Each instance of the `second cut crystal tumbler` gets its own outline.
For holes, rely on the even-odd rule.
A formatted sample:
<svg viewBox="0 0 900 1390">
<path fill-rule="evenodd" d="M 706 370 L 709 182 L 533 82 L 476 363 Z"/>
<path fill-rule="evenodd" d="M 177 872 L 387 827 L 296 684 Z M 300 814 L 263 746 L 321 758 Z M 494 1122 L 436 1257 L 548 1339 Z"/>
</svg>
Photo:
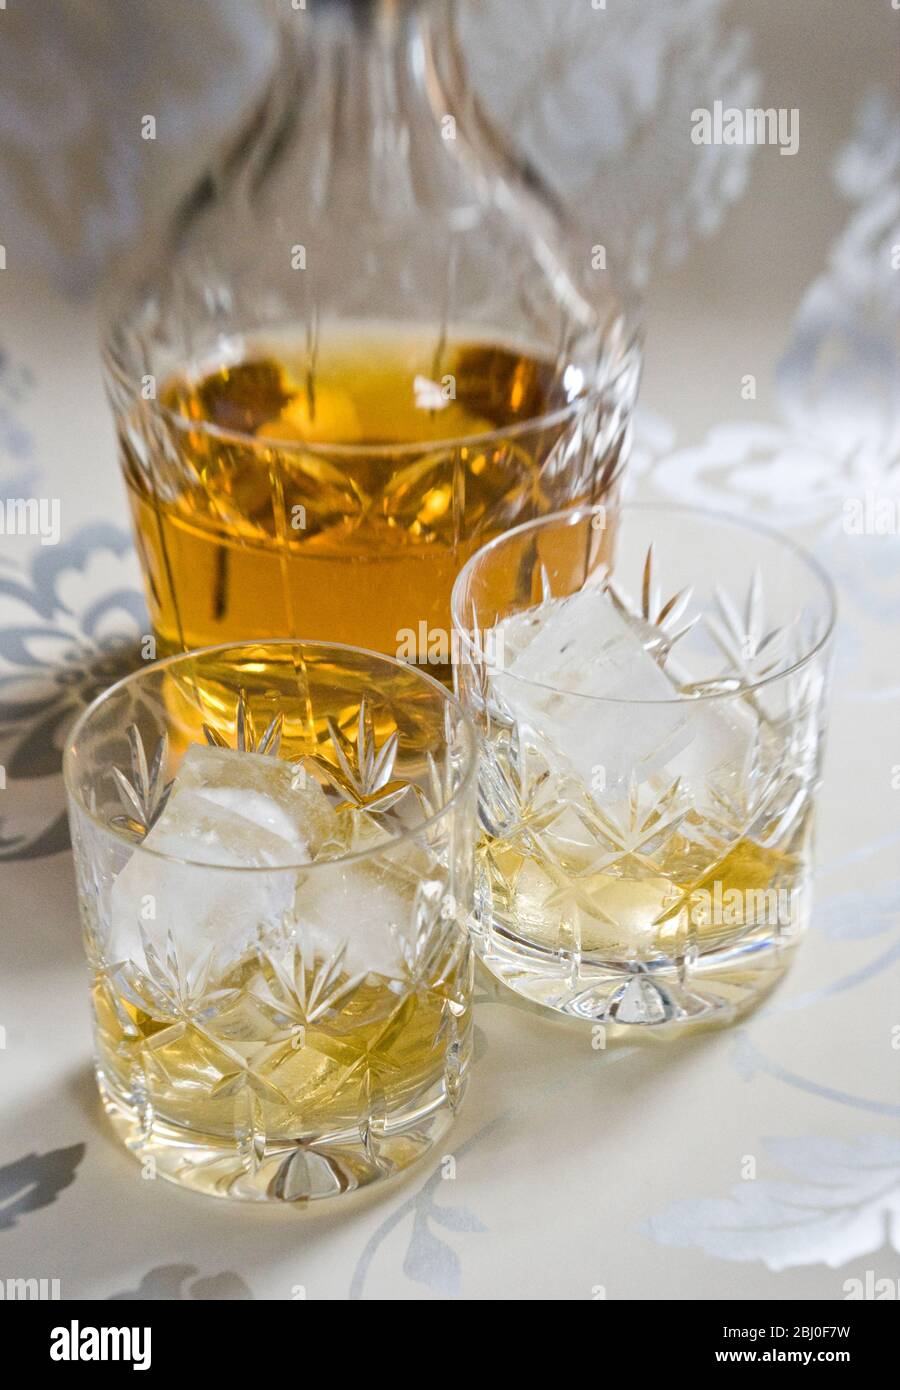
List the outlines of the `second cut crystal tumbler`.
<svg viewBox="0 0 900 1390">
<path fill-rule="evenodd" d="M 481 731 L 480 816 L 474 940 L 477 953 L 495 975 L 532 1001 L 602 1024 L 668 1032 L 701 1021 L 729 1021 L 750 1007 L 779 977 L 809 917 L 813 805 L 820 773 L 834 607 L 832 588 L 811 557 L 766 528 L 690 509 L 628 506 L 620 510 L 586 509 L 520 527 L 482 549 L 461 572 L 452 598 L 461 654 L 457 670 L 460 692 Z"/>
<path fill-rule="evenodd" d="M 156 664 L 111 688 L 88 709 L 70 737 L 65 766 L 84 938 L 91 969 L 98 1081 L 107 1113 L 148 1174 L 166 1177 L 207 1193 L 257 1200 L 305 1201 L 351 1190 L 398 1172 L 426 1152 L 449 1126 L 465 1088 L 470 1056 L 471 953 L 464 927 L 471 900 L 475 772 L 475 733 L 446 689 L 409 666 L 362 650 L 318 643 L 278 642 L 201 651 Z"/>
</svg>

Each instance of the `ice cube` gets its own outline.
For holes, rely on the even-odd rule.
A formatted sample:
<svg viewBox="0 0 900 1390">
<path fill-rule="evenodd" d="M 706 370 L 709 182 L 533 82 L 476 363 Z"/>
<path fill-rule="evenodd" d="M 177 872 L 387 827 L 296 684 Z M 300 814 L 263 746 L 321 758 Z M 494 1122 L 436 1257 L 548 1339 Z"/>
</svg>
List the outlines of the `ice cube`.
<svg viewBox="0 0 900 1390">
<path fill-rule="evenodd" d="M 321 788 L 311 779 L 296 787 L 292 766 L 271 757 L 197 745 L 188 749 L 162 814 L 114 882 L 110 903 L 110 953 L 118 960 L 145 961 L 140 930 L 161 951 L 171 933 L 183 971 L 214 947 L 220 964 L 239 958 L 256 939 L 261 928 L 274 928 L 294 904 L 296 875 L 285 868 L 309 862 L 336 831 L 337 818 Z M 274 872 L 234 873 L 239 867 Z"/>
<path fill-rule="evenodd" d="M 347 805 L 336 811 L 316 779 L 273 757 L 198 746 L 188 749 L 161 816 L 114 882 L 111 898 L 111 957 L 147 967 L 141 931 L 163 958 L 171 933 L 182 975 L 213 950 L 218 974 L 266 939 L 276 949 L 293 937 L 322 961 L 346 945 L 342 970 L 354 975 L 374 972 L 393 979 L 402 973 L 398 940 L 411 939 L 417 890 L 432 861 L 414 840 L 391 845 L 389 831 L 370 815 Z M 385 845 L 377 856 L 343 864 L 335 855 Z M 240 867 L 257 872 L 236 874 Z"/>
<path fill-rule="evenodd" d="M 276 835 L 294 847 L 301 844 L 306 852 L 302 855 L 272 862 L 294 862 L 312 860 L 338 831 L 338 818 L 322 788 L 312 774 L 274 757 L 222 748 L 194 745 L 187 750 L 179 771 L 176 786 L 178 791 L 194 790 L 210 801 Z"/>
<path fill-rule="evenodd" d="M 715 708 L 701 701 L 677 700 L 677 688 L 647 649 L 639 621 L 630 622 L 601 587 L 588 586 L 572 596 L 550 601 L 500 623 L 506 670 L 495 678 L 494 690 L 519 726 L 520 735 L 555 772 L 575 775 L 596 800 L 620 797 L 633 777 L 637 786 L 663 771 L 667 777 L 703 775 L 715 764 L 742 760 L 755 725 L 751 714 L 739 707 Z"/>
<path fill-rule="evenodd" d="M 211 789 L 203 793 L 187 788 L 177 787 L 160 819 L 143 842 L 145 848 L 160 854 L 218 867 L 280 867 L 310 859 L 308 844 L 304 837 L 291 834 L 292 828 L 275 800 L 266 800 L 260 792 L 242 793 L 232 788 Z"/>
<path fill-rule="evenodd" d="M 638 783 L 648 778 L 690 741 L 687 716 L 679 706 L 640 702 L 673 700 L 673 687 L 603 590 L 587 588 L 567 598 L 549 601 L 540 608 L 505 620 L 501 625 L 508 673 L 497 678 L 496 689 L 528 741 L 553 765 L 573 772 L 591 790 L 600 794 L 624 786 L 633 768 Z"/>
<path fill-rule="evenodd" d="M 396 852 L 350 863 L 318 863 L 309 873 L 300 875 L 293 917 L 299 927 L 299 938 L 312 946 L 319 957 L 325 959 L 345 945 L 344 968 L 351 975 L 374 973 L 387 978 L 398 978 L 402 971 L 402 942 L 412 943 L 417 888 L 424 881 Z"/>
</svg>

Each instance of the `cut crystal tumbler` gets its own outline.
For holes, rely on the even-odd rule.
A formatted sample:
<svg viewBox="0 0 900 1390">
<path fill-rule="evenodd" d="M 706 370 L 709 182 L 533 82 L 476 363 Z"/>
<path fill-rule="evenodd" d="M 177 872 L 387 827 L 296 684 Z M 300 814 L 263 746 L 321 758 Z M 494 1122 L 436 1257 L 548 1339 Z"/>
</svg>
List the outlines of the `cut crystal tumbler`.
<svg viewBox="0 0 900 1390">
<path fill-rule="evenodd" d="M 698 1021 L 728 1021 L 744 1011 L 779 977 L 809 917 L 812 816 L 820 774 L 834 608 L 831 586 L 810 556 L 765 527 L 688 509 L 630 506 L 581 510 L 520 527 L 486 546 L 466 565 L 454 589 L 459 691 L 480 730 L 482 753 L 474 938 L 477 953 L 496 976 L 531 1000 L 599 1024 L 665 1035 Z"/>
<path fill-rule="evenodd" d="M 475 775 L 475 732 L 445 688 L 406 664 L 358 649 L 308 642 L 276 642 L 200 651 L 153 665 L 112 687 L 86 711 L 71 736 L 64 761 L 84 938 L 91 969 L 97 1073 L 104 1104 L 121 1139 L 141 1159 L 144 1170 L 219 1196 L 297 1201 L 346 1192 L 400 1171 L 427 1151 L 448 1128 L 465 1088 L 470 1059 L 471 952 L 464 926 L 471 902 Z"/>
</svg>

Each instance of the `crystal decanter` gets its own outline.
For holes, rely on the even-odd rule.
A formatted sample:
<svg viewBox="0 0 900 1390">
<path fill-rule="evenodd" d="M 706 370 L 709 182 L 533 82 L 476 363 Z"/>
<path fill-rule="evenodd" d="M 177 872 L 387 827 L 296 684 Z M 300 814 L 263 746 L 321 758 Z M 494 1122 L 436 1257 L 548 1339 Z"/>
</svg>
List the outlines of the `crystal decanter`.
<svg viewBox="0 0 900 1390">
<path fill-rule="evenodd" d="M 120 296 L 107 341 L 107 374 L 147 595 L 160 653 L 251 637 L 303 636 L 358 644 L 424 663 L 445 680 L 450 670 L 449 594 L 459 567 L 484 541 L 540 514 L 616 496 L 626 455 L 641 356 L 633 317 L 616 294 L 603 256 L 576 255 L 560 209 L 488 125 L 465 75 L 451 0 L 286 0 L 278 8 L 279 56 L 264 97 L 179 210 L 158 253 Z"/>
</svg>

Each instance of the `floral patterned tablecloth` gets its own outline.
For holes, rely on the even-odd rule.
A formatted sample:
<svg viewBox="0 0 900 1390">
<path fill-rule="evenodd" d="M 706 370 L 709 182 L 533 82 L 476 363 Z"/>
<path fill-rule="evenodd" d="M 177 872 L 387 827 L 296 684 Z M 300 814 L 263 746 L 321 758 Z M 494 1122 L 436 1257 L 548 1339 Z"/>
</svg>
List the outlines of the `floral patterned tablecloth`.
<svg viewBox="0 0 900 1390">
<path fill-rule="evenodd" d="M 850 7 L 839 0 L 584 4 L 579 0 L 532 0 L 531 28 L 509 24 L 508 0 L 490 0 L 472 51 L 499 117 L 647 284 L 648 360 L 632 468 L 632 491 L 762 516 L 810 545 L 838 582 L 841 607 L 834 706 L 820 817 L 817 896 L 810 935 L 786 984 L 742 1027 L 665 1047 L 592 1048 L 590 1030 L 538 1012 L 479 980 L 477 1068 L 447 1152 L 380 1192 L 297 1212 L 216 1203 L 142 1176 L 105 1127 L 91 1073 L 88 1004 L 60 775 L 60 746 L 74 714 L 133 661 L 147 622 L 99 376 L 91 287 L 108 249 L 130 237 L 161 171 L 120 157 L 121 129 L 89 134 L 98 107 L 84 92 L 117 79 L 106 62 L 78 72 L 92 6 L 60 3 L 54 42 L 70 44 L 66 64 L 52 62 L 40 21 L 0 14 L 0 241 L 0 496 L 59 499 L 60 543 L 0 535 L 0 1278 L 57 1278 L 63 1297 L 176 1299 L 415 1298 L 848 1298 L 900 1280 L 900 539 L 883 518 L 900 514 L 900 115 L 895 88 L 900 13 L 886 0 Z M 691 146 L 689 113 L 720 98 L 799 111 L 800 149 Z M 154 11 L 154 60 L 178 101 L 185 150 L 228 115 L 218 80 L 166 60 L 167 0 L 124 4 L 126 37 Z M 234 90 L 258 76 L 255 37 L 229 12 L 208 35 L 210 65 L 234 64 Z M 21 76 L 30 44 L 61 87 L 54 115 Z M 79 192 L 66 217 L 67 179 Z"/>
</svg>

